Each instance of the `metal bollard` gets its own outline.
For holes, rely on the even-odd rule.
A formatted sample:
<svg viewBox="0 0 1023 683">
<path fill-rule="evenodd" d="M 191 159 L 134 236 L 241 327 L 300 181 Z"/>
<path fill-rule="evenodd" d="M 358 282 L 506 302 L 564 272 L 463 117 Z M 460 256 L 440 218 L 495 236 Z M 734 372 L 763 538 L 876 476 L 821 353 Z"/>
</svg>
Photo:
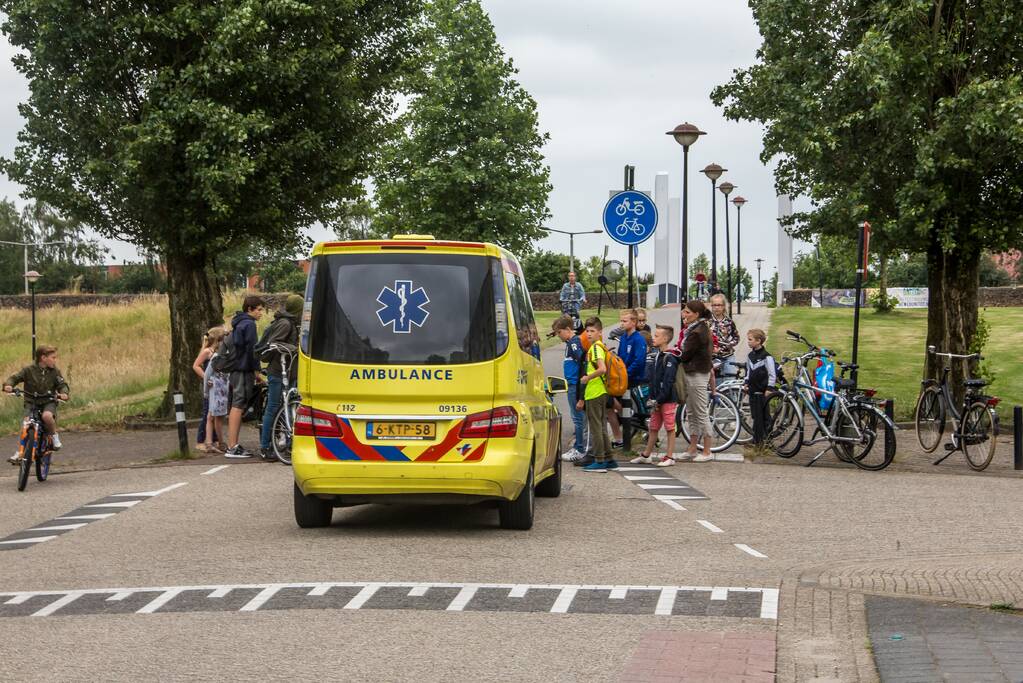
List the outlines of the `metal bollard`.
<svg viewBox="0 0 1023 683">
<path fill-rule="evenodd" d="M 179 392 L 175 392 L 173 396 L 179 440 L 179 446 L 181 454 L 187 456 L 190 452 L 188 440 L 183 394 Z"/>
<path fill-rule="evenodd" d="M 1014 451 L 1014 470 L 1023 470 L 1023 407 L 1014 405 L 1013 410 Z"/>
<path fill-rule="evenodd" d="M 621 397 L 620 401 L 622 405 L 621 416 L 623 443 L 623 453 L 627 453 L 631 450 L 632 434 L 632 427 L 631 422 L 633 415 L 632 402 L 630 394 L 627 390 L 625 395 Z"/>
<path fill-rule="evenodd" d="M 894 399 L 890 398 L 885 401 L 884 412 L 887 417 L 894 422 Z"/>
</svg>

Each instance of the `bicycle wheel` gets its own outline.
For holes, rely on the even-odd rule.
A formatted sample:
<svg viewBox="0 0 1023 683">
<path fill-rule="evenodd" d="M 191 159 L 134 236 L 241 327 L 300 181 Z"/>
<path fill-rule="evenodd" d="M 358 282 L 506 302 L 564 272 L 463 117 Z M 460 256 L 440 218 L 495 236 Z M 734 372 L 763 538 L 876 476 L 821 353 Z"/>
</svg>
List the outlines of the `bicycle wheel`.
<svg viewBox="0 0 1023 683">
<path fill-rule="evenodd" d="M 718 389 L 718 392 L 728 397 L 735 405 L 739 413 L 739 420 L 741 429 L 738 437 L 735 442 L 742 445 L 749 444 L 752 440 L 753 429 L 752 424 L 752 418 L 747 394 L 742 389 L 741 385 L 733 385 Z"/>
<path fill-rule="evenodd" d="M 857 437 L 857 431 L 852 427 L 853 423 L 859 428 L 859 443 L 835 443 L 836 450 L 842 449 L 853 464 L 865 470 L 876 471 L 883 469 L 891 463 L 895 450 L 895 440 L 894 431 L 873 406 L 864 404 L 852 404 L 847 407 L 852 420 L 842 414 L 839 421 L 838 436 Z"/>
<path fill-rule="evenodd" d="M 278 410 L 272 425 L 271 442 L 274 453 L 278 460 L 284 464 L 291 465 L 292 429 L 289 424 L 293 425 L 300 401 L 292 400 Z M 289 410 L 290 415 L 285 414 L 284 410 Z"/>
<path fill-rule="evenodd" d="M 915 413 L 915 425 L 918 441 L 925 452 L 933 452 L 941 442 L 945 426 L 945 413 L 942 394 L 939 388 L 935 386 L 928 386 L 923 389 L 919 395 Z"/>
<path fill-rule="evenodd" d="M 789 395 L 781 393 L 777 393 L 767 397 L 767 439 L 776 454 L 784 458 L 792 458 L 800 449 L 803 442 L 803 427 L 800 408 L 795 399 Z"/>
<path fill-rule="evenodd" d="M 38 481 L 43 482 L 47 480 L 52 454 L 51 452 L 46 452 L 46 454 L 36 458 L 35 461 L 35 474 Z"/>
<path fill-rule="evenodd" d="M 18 491 L 22 491 L 26 488 L 32 464 L 36 438 L 34 428 L 29 427 L 26 431 L 23 451 L 19 469 L 18 486 Z"/>
<path fill-rule="evenodd" d="M 962 448 L 970 467 L 977 471 L 982 471 L 989 465 L 994 455 L 998 433 L 998 419 L 994 409 L 990 408 L 985 401 L 976 401 L 970 405 L 963 420 L 962 429 Z"/>
<path fill-rule="evenodd" d="M 717 453 L 723 451 L 732 446 L 735 442 L 740 430 L 738 412 L 733 403 L 721 394 L 710 395 L 709 420 L 711 424 L 711 452 Z M 683 438 L 687 444 L 692 442 L 688 425 L 688 406 L 683 406 L 676 414 L 676 436 Z"/>
</svg>

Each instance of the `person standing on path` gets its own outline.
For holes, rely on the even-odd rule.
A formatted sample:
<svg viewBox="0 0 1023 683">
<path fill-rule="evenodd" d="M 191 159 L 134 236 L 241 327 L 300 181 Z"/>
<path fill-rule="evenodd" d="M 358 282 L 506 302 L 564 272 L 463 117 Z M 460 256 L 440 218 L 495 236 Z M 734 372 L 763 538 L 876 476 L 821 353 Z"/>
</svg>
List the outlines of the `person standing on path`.
<svg viewBox="0 0 1023 683">
<path fill-rule="evenodd" d="M 253 457 L 252 453 L 241 446 L 239 442 L 244 410 L 253 397 L 256 390 L 257 372 L 259 368 L 259 362 L 255 354 L 257 339 L 256 323 L 263 315 L 266 303 L 258 296 L 251 295 L 244 297 L 242 311 L 237 312 L 232 320 L 232 339 L 238 361 L 230 373 L 230 383 L 232 395 L 228 423 L 228 450 L 225 454 L 226 458 L 244 459 Z"/>
<path fill-rule="evenodd" d="M 685 376 L 686 403 L 688 414 L 690 442 L 687 454 L 695 455 L 699 442 L 703 442 L 703 453 L 693 458 L 693 462 L 705 462 L 711 460 L 710 444 L 712 430 L 709 417 L 709 384 L 712 372 L 712 336 L 709 324 L 710 312 L 702 301 L 690 300 L 682 310 L 682 319 L 685 327 L 680 354 L 680 360 Z"/>
<path fill-rule="evenodd" d="M 580 377 L 580 384 L 585 386 L 583 399 L 577 401 L 577 409 L 585 408 L 589 432 L 593 448 L 594 462 L 583 467 L 584 472 L 607 472 L 609 467 L 616 469 L 617 465 L 611 458 L 611 445 L 606 426 L 607 412 L 607 390 L 603 379 L 607 372 L 606 359 L 606 348 L 601 340 L 602 336 L 602 324 L 599 318 L 593 317 L 586 321 L 585 331 L 591 342 L 591 346 L 587 354 L 586 373 Z"/>
<path fill-rule="evenodd" d="M 777 367 L 774 359 L 765 348 L 767 335 L 763 330 L 755 328 L 747 333 L 747 342 L 751 350 L 747 359 L 747 372 L 745 380 L 745 387 L 749 394 L 750 408 L 753 424 L 753 444 L 759 446 L 766 441 L 767 406 L 766 393 L 777 385 Z"/>
<path fill-rule="evenodd" d="M 260 441 L 260 456 L 265 460 L 277 459 L 271 448 L 271 439 L 272 425 L 282 402 L 284 372 L 288 371 L 292 386 L 297 374 L 297 364 L 292 362 L 288 369 L 283 367 L 282 354 L 268 349 L 271 344 L 281 343 L 297 347 L 300 323 L 304 302 L 303 297 L 292 293 L 285 300 L 283 307 L 275 315 L 274 320 L 267 329 L 259 343 L 264 356 L 269 356 L 267 371 L 267 402 L 262 421 Z"/>
<path fill-rule="evenodd" d="M 740 341 L 738 330 L 735 322 L 726 315 L 727 300 L 725 296 L 719 293 L 710 298 L 711 315 L 710 320 L 710 327 L 714 337 L 716 345 L 714 349 L 713 358 L 723 363 L 715 374 L 722 379 L 730 378 L 737 375 L 737 369 L 734 364 L 736 359 L 735 350 Z"/>
<path fill-rule="evenodd" d="M 579 381 L 586 358 L 586 353 L 579 337 L 574 331 L 572 319 L 568 316 L 563 316 L 553 321 L 552 330 L 565 344 L 565 354 L 563 364 L 563 373 L 568 387 L 567 398 L 574 427 L 574 439 L 573 446 L 561 456 L 563 460 L 573 462 L 581 460 L 586 456 L 586 413 L 577 407 L 577 401 L 581 398 Z"/>
<path fill-rule="evenodd" d="M 220 340 L 218 338 L 214 344 L 213 334 L 215 330 L 223 330 L 222 326 L 210 329 L 204 337 L 202 347 L 193 363 L 192 369 L 203 382 L 203 395 L 202 412 L 196 435 L 197 450 L 206 453 L 220 452 L 211 443 L 219 442 L 219 436 L 215 431 L 210 435 L 212 439 L 207 439 L 207 432 L 209 412 L 209 406 L 208 391 L 206 385 L 206 371 L 212 356 Z M 225 335 L 221 334 L 220 339 Z"/>
<path fill-rule="evenodd" d="M 666 451 L 659 465 L 664 467 L 676 464 L 673 456 L 675 448 L 675 422 L 678 405 L 678 398 L 675 387 L 675 381 L 678 368 L 678 356 L 669 351 L 669 346 L 674 337 L 674 328 L 658 325 L 653 337 L 657 352 L 647 376 L 650 387 L 650 398 L 656 403 L 649 419 L 647 444 L 643 454 L 629 461 L 633 464 L 653 464 L 653 454 L 660 428 L 664 427 L 667 439 Z"/>
</svg>

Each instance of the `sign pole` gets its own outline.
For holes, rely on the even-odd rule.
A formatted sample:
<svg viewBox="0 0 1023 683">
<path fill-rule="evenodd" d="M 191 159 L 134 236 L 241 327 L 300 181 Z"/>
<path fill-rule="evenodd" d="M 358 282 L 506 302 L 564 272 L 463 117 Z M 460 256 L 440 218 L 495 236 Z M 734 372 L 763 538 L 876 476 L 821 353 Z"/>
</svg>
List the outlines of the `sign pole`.
<svg viewBox="0 0 1023 683">
<path fill-rule="evenodd" d="M 852 350 L 852 361 L 854 365 L 858 364 L 858 347 L 862 286 L 866 268 L 869 245 L 870 224 L 864 221 L 859 227 L 857 257 L 857 264 L 855 284 L 854 323 Z M 853 369 L 851 373 L 851 378 L 854 383 L 858 380 L 858 369 Z"/>
<path fill-rule="evenodd" d="M 633 245 L 627 245 L 628 255 L 628 266 L 627 271 L 628 283 L 627 308 L 634 308 L 633 269 Z M 625 174 L 623 191 L 627 191 L 634 190 L 634 179 L 635 167 L 630 165 L 625 165 Z"/>
</svg>

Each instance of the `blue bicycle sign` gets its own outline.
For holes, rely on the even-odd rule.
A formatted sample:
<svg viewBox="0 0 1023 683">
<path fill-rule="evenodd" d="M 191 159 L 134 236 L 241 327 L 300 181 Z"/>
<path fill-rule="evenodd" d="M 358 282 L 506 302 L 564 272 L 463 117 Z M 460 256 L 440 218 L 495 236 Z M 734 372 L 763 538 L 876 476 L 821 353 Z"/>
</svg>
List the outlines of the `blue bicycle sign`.
<svg viewBox="0 0 1023 683">
<path fill-rule="evenodd" d="M 603 215 L 603 222 L 606 233 L 615 241 L 625 245 L 637 245 L 649 239 L 654 233 L 658 220 L 656 207 L 649 197 L 640 192 L 630 190 L 617 193 L 606 204 Z"/>
</svg>

